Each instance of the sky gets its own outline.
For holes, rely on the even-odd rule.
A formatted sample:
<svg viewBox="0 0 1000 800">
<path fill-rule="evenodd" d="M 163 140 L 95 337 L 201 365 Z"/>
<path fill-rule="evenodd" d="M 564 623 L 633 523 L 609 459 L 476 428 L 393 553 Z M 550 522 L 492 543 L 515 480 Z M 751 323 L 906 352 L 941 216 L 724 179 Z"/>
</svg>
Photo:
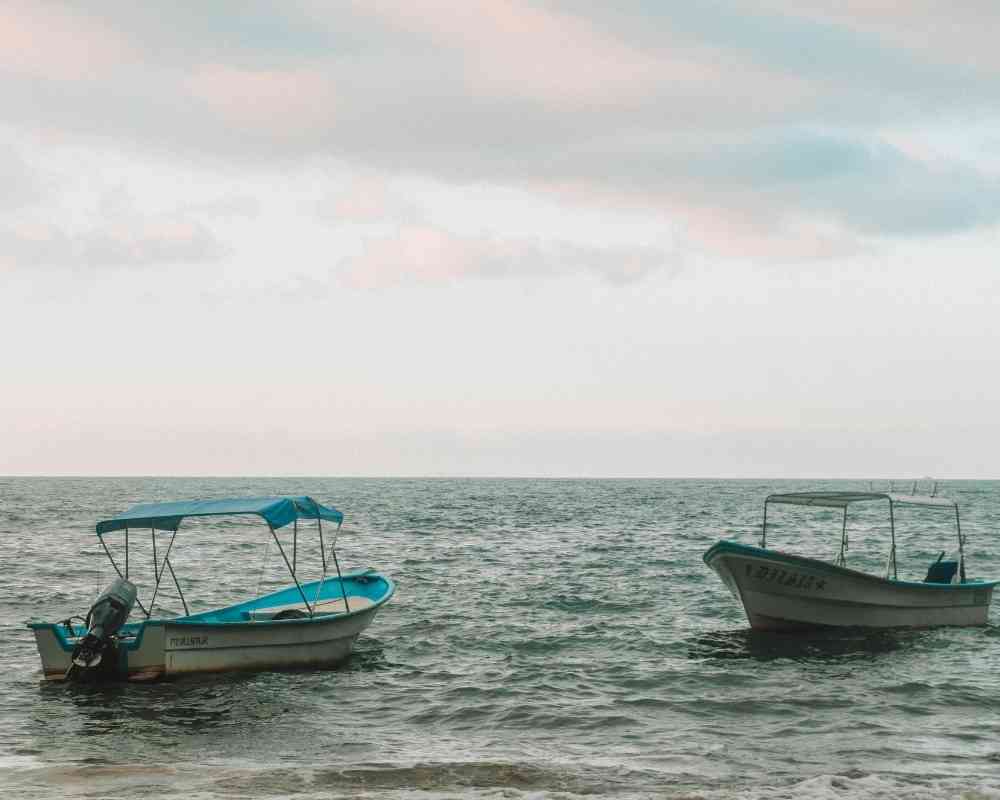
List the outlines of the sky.
<svg viewBox="0 0 1000 800">
<path fill-rule="evenodd" d="M 997 478 L 1000 469 L 1000 3 L 754 0 L 569 2 L 306 1 L 177 4 L 12 2 L 0 4 L 0 452 L 0 475 L 378 475 L 428 476 Z"/>
</svg>

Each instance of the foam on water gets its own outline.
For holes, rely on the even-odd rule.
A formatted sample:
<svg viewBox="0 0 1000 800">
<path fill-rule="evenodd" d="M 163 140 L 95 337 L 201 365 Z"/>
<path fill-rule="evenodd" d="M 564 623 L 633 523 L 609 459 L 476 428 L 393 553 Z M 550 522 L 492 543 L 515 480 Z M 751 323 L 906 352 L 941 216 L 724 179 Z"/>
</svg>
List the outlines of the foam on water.
<svg viewBox="0 0 1000 800">
<path fill-rule="evenodd" d="M 595 797 L 725 800 L 802 800 L 888 800 L 895 797 L 916 800 L 999 800 L 1000 782 L 975 784 L 955 779 L 912 780 L 904 776 L 866 774 L 858 771 L 841 774 L 823 774 L 790 783 L 753 786 L 705 786 L 692 777 L 668 780 L 654 774 L 611 769 L 544 768 L 513 764 L 481 762 L 426 764 L 399 766 L 374 764 L 352 769 L 317 768 L 308 766 L 255 768 L 206 764 L 162 766 L 58 766 L 0 769 L 8 791 L 30 792 L 32 796 L 59 796 L 68 798 L 127 797 L 245 798 L 387 798 L 420 797 L 425 800 L 460 797 L 521 799 Z"/>
<path fill-rule="evenodd" d="M 665 481 L 0 479 L 0 542 L 6 550 L 0 584 L 0 793 L 44 797 L 472 797 L 861 798 L 997 798 L 1000 793 L 1000 628 L 832 632 L 793 637 L 752 633 L 730 595 L 701 561 L 702 551 L 721 536 L 753 542 L 765 493 L 817 486 L 791 483 Z M 93 523 L 135 502 L 266 493 L 306 493 L 343 508 L 349 519 L 339 542 L 344 567 L 377 567 L 397 580 L 398 596 L 377 618 L 349 663 L 337 670 L 198 677 L 151 685 L 67 686 L 42 683 L 32 637 L 21 621 L 30 617 L 56 619 L 84 611 L 112 572 L 100 573 Z M 170 558 L 195 608 L 206 608 L 283 582 L 276 554 L 260 576 L 268 530 L 250 522 L 184 527 Z M 1000 577 L 1000 483 L 976 482 L 943 487 L 961 501 L 972 574 Z M 840 533 L 801 516 L 775 519 L 774 543 L 830 557 Z M 861 518 L 852 533 L 851 557 L 860 566 L 884 564 L 878 520 Z M 940 550 L 900 531 L 900 572 L 920 573 Z M 133 567 L 141 576 L 143 537 L 136 533 Z"/>
</svg>

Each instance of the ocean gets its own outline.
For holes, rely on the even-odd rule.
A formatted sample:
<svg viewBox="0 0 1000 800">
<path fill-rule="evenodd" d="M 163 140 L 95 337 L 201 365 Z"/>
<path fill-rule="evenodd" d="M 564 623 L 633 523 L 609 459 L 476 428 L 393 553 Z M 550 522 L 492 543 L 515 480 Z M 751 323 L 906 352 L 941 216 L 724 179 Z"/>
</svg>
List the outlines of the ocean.
<svg viewBox="0 0 1000 800">
<path fill-rule="evenodd" d="M 934 798 L 1000 798 L 1000 629 L 996 610 L 983 628 L 881 631 L 850 630 L 802 635 L 753 634 L 734 599 L 700 557 L 720 537 L 755 543 L 766 493 L 811 488 L 868 488 L 867 482 L 791 481 L 447 479 L 0 478 L 0 796 L 39 798 L 504 798 Z M 193 677 L 151 684 L 68 685 L 44 683 L 28 620 L 82 614 L 113 575 L 94 536 L 94 524 L 137 502 L 263 494 L 307 494 L 346 513 L 337 548 L 344 569 L 375 567 L 397 582 L 397 594 L 358 642 L 353 658 L 336 670 Z M 284 582 L 264 524 L 231 520 L 183 526 L 170 557 L 193 608 L 207 608 Z M 938 491 L 960 501 L 970 577 L 1000 577 L 1000 482 L 944 482 Z M 839 546 L 839 517 L 792 509 L 769 521 L 769 545 L 833 558 Z M 900 520 L 899 576 L 922 577 L 929 562 L 955 545 L 950 518 L 927 521 L 933 536 L 916 536 L 922 520 L 909 512 Z M 849 564 L 878 570 L 888 554 L 884 522 L 869 508 L 852 521 Z M 163 608 L 180 608 L 169 590 Z"/>
</svg>

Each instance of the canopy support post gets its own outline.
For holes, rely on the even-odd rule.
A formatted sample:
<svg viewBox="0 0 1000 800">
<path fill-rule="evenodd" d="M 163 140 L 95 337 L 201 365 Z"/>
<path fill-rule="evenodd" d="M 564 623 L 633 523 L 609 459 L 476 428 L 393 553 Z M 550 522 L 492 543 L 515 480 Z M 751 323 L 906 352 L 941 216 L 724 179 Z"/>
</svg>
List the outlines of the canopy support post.
<svg viewBox="0 0 1000 800">
<path fill-rule="evenodd" d="M 101 534 L 98 534 L 98 538 L 115 571 L 121 579 L 127 580 L 126 576 L 124 575 L 114 559 Z M 136 603 L 143 612 L 148 618 L 149 614 L 143 606 L 137 596 Z"/>
<path fill-rule="evenodd" d="M 158 567 L 158 561 L 156 541 L 155 534 L 155 529 L 151 524 L 151 533 L 152 549 L 154 572 L 154 577 Z"/>
<path fill-rule="evenodd" d="M 327 571 L 327 564 L 325 552 L 325 546 L 322 525 L 322 519 L 317 515 L 318 530 L 321 549 L 321 554 L 323 573 L 324 578 Z"/>
<path fill-rule="evenodd" d="M 327 574 L 327 563 L 325 553 L 325 546 L 321 519 L 317 513 L 318 534 L 321 552 L 322 572 L 314 600 L 314 606 L 318 605 L 322 595 L 323 588 Z"/>
<path fill-rule="evenodd" d="M 956 503 L 954 507 L 959 546 L 959 576 L 962 582 L 965 582 L 966 578 L 964 559 L 964 537 L 963 537 L 960 525 L 958 505 Z"/>
<path fill-rule="evenodd" d="M 336 541 L 336 535 L 331 549 L 331 553 L 333 557 L 341 589 L 342 595 L 345 605 L 345 613 L 349 613 L 350 610 L 342 575 L 335 549 Z M 342 522 L 337 525 L 337 532 L 339 532 Z"/>
<path fill-rule="evenodd" d="M 760 546 L 762 549 L 766 549 L 766 530 L 767 516 L 768 502 L 766 499 L 764 505 L 763 520 L 761 534 Z"/>
<path fill-rule="evenodd" d="M 165 561 L 166 565 L 170 572 L 176 587 L 185 611 L 185 616 L 189 616 L 190 614 L 187 604 L 175 573 L 170 562 L 167 558 Z"/>
<path fill-rule="evenodd" d="M 892 498 L 890 496 L 889 502 L 891 541 L 891 546 L 889 560 L 887 563 L 886 577 L 888 578 L 890 564 L 894 580 L 898 580 L 898 576 L 896 558 L 896 548 L 894 522 L 894 506 Z"/>
<path fill-rule="evenodd" d="M 846 558 L 845 553 L 848 548 L 847 529 L 847 506 L 845 505 L 844 507 L 842 533 L 840 552 L 838 561 L 838 565 L 842 567 L 846 566 Z"/>
<path fill-rule="evenodd" d="M 268 520 L 268 525 L 274 540 L 288 568 L 298 590 L 311 617 L 313 614 L 313 609 L 310 605 L 299 582 L 294 570 L 285 553 L 276 534 L 276 531 Z"/>
<path fill-rule="evenodd" d="M 298 517 L 293 522 L 293 550 L 292 567 L 293 575 L 296 571 L 297 563 L 297 527 Z"/>
<path fill-rule="evenodd" d="M 128 526 L 125 526 L 125 579 L 127 580 L 129 576 L 129 530 Z"/>
<path fill-rule="evenodd" d="M 162 577 L 164 568 L 169 561 L 169 554 L 176 537 L 179 526 L 174 530 L 164 558 L 164 566 L 154 570 L 156 580 L 154 590 L 149 609 L 147 614 L 148 619 L 151 615 Z"/>
</svg>

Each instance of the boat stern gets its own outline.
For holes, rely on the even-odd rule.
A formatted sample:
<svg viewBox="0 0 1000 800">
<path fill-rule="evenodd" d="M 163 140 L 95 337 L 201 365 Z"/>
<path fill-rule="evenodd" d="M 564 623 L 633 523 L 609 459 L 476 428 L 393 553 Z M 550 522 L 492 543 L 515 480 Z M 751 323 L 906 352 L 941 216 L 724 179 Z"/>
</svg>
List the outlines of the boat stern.
<svg viewBox="0 0 1000 800">
<path fill-rule="evenodd" d="M 71 645 L 68 632 L 62 624 L 38 622 L 27 622 L 27 626 L 32 630 L 41 661 L 43 674 L 46 680 L 63 680 L 72 665 L 71 657 L 72 649 L 79 635 L 74 635 Z"/>
<path fill-rule="evenodd" d="M 158 621 L 127 624 L 116 639 L 112 653 L 100 667 L 100 675 L 104 677 L 126 678 L 130 680 L 151 680 L 164 675 L 163 652 L 163 623 Z M 72 655 L 76 645 L 88 632 L 81 626 L 68 627 L 65 623 L 29 621 L 26 626 L 33 631 L 41 662 L 44 678 L 53 682 L 67 679 L 72 663 Z"/>
</svg>

